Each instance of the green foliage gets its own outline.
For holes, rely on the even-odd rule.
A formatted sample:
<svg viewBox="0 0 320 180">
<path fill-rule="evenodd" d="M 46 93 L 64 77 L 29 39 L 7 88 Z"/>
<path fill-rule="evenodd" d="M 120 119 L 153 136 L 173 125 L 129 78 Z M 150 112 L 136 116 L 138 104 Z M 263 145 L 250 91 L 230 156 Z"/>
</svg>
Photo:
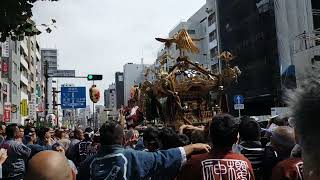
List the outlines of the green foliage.
<svg viewBox="0 0 320 180">
<path fill-rule="evenodd" d="M 37 27 L 36 23 L 30 19 L 33 16 L 32 11 L 33 3 L 39 0 L 0 0 L 0 42 L 4 42 L 8 36 L 13 40 L 23 40 L 24 36 L 28 36 L 39 35 L 41 32 Z M 49 33 L 52 31 L 50 26 L 54 25 L 56 22 L 56 20 L 52 19 L 52 23 L 50 25 L 42 24 L 41 26 L 46 27 L 46 31 Z M 59 1 L 57 0 L 40 0 L 43 1 Z"/>
</svg>

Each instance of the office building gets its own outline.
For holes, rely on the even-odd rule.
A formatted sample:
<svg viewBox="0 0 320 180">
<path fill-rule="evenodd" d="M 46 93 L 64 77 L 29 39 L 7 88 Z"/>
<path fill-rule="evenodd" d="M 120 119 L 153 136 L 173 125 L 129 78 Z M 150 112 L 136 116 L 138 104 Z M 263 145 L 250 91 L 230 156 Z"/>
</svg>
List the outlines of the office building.
<svg viewBox="0 0 320 180">
<path fill-rule="evenodd" d="M 265 0 L 258 2 L 255 0 L 244 0 L 240 1 L 226 0 L 218 0 L 217 3 L 219 23 L 219 29 L 220 47 L 221 51 L 229 51 L 237 57 L 232 62 L 233 65 L 237 65 L 243 72 L 239 78 L 238 83 L 234 85 L 228 93 L 231 98 L 235 95 L 239 94 L 245 96 L 245 108 L 242 114 L 253 115 L 269 115 L 272 107 L 277 107 L 281 105 L 281 95 L 279 53 L 277 46 L 276 24 L 275 22 L 273 1 Z M 232 111 L 233 102 L 230 97 L 230 111 Z"/>
<path fill-rule="evenodd" d="M 123 104 L 124 106 L 124 76 L 123 72 L 116 72 L 115 75 L 115 81 L 116 97 L 116 108 L 119 109 L 120 109 Z"/>
<path fill-rule="evenodd" d="M 104 105 L 107 109 L 109 107 L 110 103 L 109 95 L 110 97 L 109 89 L 105 89 L 107 90 L 104 90 Z"/>
<path fill-rule="evenodd" d="M 233 96 L 239 94 L 245 96 L 245 108 L 242 114 L 249 115 L 269 115 L 271 107 L 278 107 L 285 106 L 284 100 L 284 93 L 286 88 L 295 88 L 303 74 L 306 73 L 306 68 L 311 67 L 313 63 L 317 63 L 316 60 L 320 53 L 320 49 L 316 40 L 320 33 L 316 30 L 319 20 L 319 2 L 312 0 L 245 0 L 241 1 L 225 0 L 218 0 L 217 3 L 219 39 L 219 49 L 222 51 L 228 50 L 235 55 L 236 59 L 232 61 L 232 65 L 238 65 L 243 73 L 238 79 L 238 83 L 234 85 L 228 93 L 231 98 L 229 102 L 231 109 L 233 104 L 231 100 Z"/>
<path fill-rule="evenodd" d="M 194 62 L 196 62 L 204 66 L 205 68 L 210 69 L 214 68 L 218 61 L 216 60 L 217 52 L 217 35 L 215 21 L 215 9 L 213 8 L 209 11 L 207 5 L 204 5 L 193 15 L 186 21 L 180 22 L 174 29 L 169 32 L 169 37 L 173 37 L 176 34 L 182 29 L 186 29 L 191 37 L 194 39 L 198 39 L 200 40 L 195 42 L 200 51 L 198 54 L 186 53 L 187 56 Z M 162 57 L 164 54 L 169 53 L 172 58 L 173 59 L 169 59 L 165 65 L 165 69 L 168 71 L 175 63 L 180 54 L 178 49 L 173 44 L 169 49 L 163 48 L 158 52 L 158 59 Z M 208 12 L 211 14 L 209 16 Z"/>
<path fill-rule="evenodd" d="M 20 101 L 18 92 L 13 95 L 12 96 L 11 86 L 16 87 L 16 91 L 18 91 L 18 85 L 20 80 L 18 69 L 18 65 L 20 62 L 20 53 L 18 49 L 19 44 L 16 43 L 9 39 L 8 38 L 5 42 L 1 43 L 1 60 L 2 64 L 1 71 L 1 107 L 0 113 L 2 118 L 1 119 L 2 121 L 7 122 L 13 122 L 11 121 L 18 123 L 20 122 L 20 117 L 16 117 L 16 113 L 20 113 L 18 112 L 12 113 L 12 105 L 11 101 L 12 97 L 13 96 L 15 101 L 14 108 L 17 109 L 19 108 Z M 14 66 L 11 66 L 11 62 L 13 64 L 14 62 Z M 12 71 L 14 67 L 14 71 L 12 73 Z M 12 86 L 15 85 L 17 86 Z"/>
<path fill-rule="evenodd" d="M 26 119 L 37 120 L 37 113 L 41 111 L 41 106 L 44 95 L 42 90 L 44 83 L 42 74 L 40 73 L 41 69 L 41 59 L 39 51 L 40 47 L 35 35 L 31 37 L 26 37 L 21 41 L 13 41 L 9 39 L 5 42 L 1 44 L 2 54 L 1 90 L 3 90 L 1 94 L 1 100 L 0 115 L 4 115 L 3 112 L 5 112 L 5 116 L 2 116 L 2 120 L 13 123 L 24 124 Z M 24 102 L 22 107 L 22 102 Z"/>
<path fill-rule="evenodd" d="M 29 54 L 28 52 L 27 60 L 29 64 L 28 75 L 28 118 L 32 120 L 37 120 L 38 105 L 43 100 L 41 99 L 42 95 L 41 92 L 37 92 L 37 86 L 39 91 L 43 86 L 42 79 L 43 79 L 40 75 L 40 73 L 41 69 L 37 69 L 41 67 L 41 63 L 40 48 L 39 44 L 35 36 L 32 37 L 30 37 L 24 38 L 27 40 L 28 50 Z"/>
<path fill-rule="evenodd" d="M 19 70 L 21 65 L 20 62 L 21 61 L 23 57 L 20 52 L 21 48 L 20 44 L 22 44 L 25 42 L 20 42 L 9 40 L 8 39 L 10 52 L 10 56 L 7 66 L 9 71 L 7 72 L 3 71 L 2 78 L 2 79 L 8 83 L 7 86 L 6 90 L 9 94 L 6 101 L 7 101 L 5 105 L 6 106 L 4 111 L 8 110 L 9 108 L 7 107 L 10 107 L 11 114 L 10 117 L 10 122 L 14 123 L 23 124 L 20 113 L 20 104 L 21 100 L 20 98 L 21 94 L 19 93 L 20 87 L 20 72 Z M 28 87 L 28 83 L 27 86 L 25 87 Z M 28 100 L 28 95 L 27 98 Z"/>
<path fill-rule="evenodd" d="M 107 98 L 107 102 L 105 108 L 106 108 L 111 111 L 115 111 L 117 110 L 116 105 L 116 86 L 113 82 L 106 91 L 105 93 L 106 97 L 105 95 L 105 101 Z"/>
<path fill-rule="evenodd" d="M 58 63 L 57 65 L 58 59 L 58 54 L 57 49 L 41 49 L 41 59 L 43 63 L 43 69 L 42 73 L 46 76 L 52 76 L 57 71 Z M 47 114 L 51 114 L 53 113 L 52 96 L 52 84 L 53 78 L 49 78 L 46 78 L 46 86 L 45 90 L 47 99 L 46 97 L 45 109 Z"/>
<path fill-rule="evenodd" d="M 280 20 L 278 24 L 282 24 L 283 30 L 287 30 L 280 35 L 284 35 L 287 31 L 286 41 L 283 43 L 287 46 L 285 55 L 287 56 L 291 55 L 292 61 L 291 63 L 295 66 L 295 73 L 297 81 L 297 86 L 299 86 L 304 74 L 310 72 L 311 67 L 320 65 L 320 2 L 317 0 L 299 0 L 292 1 L 286 0 L 284 1 L 277 1 L 279 5 L 279 10 L 275 11 L 281 15 L 282 15 Z M 284 18 L 289 19 L 288 24 L 283 23 Z M 290 48 L 287 47 L 291 44 Z"/>
</svg>

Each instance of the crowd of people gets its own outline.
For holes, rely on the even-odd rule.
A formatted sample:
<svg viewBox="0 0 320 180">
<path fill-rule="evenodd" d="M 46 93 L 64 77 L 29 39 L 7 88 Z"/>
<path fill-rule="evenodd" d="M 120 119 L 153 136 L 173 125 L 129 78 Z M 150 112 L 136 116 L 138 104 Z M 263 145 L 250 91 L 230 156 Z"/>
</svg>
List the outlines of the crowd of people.
<svg viewBox="0 0 320 180">
<path fill-rule="evenodd" d="M 37 128 L 29 124 L 24 127 L 16 124 L 0 124 L 0 162 L 2 179 L 51 180 L 99 180 L 103 179 L 110 180 L 144 179 L 153 180 L 252 180 L 300 180 L 304 179 L 311 180 L 320 179 L 320 159 L 318 138 L 320 133 L 317 129 L 320 123 L 317 119 L 317 111 L 320 106 L 320 88 L 319 75 L 312 75 L 297 89 L 289 93 L 289 104 L 292 112 L 290 117 L 285 118 L 273 117 L 266 124 L 251 117 L 236 118 L 228 114 L 217 114 L 212 120 L 203 126 L 182 125 L 177 131 L 169 127 L 157 127 L 149 126 L 143 129 L 124 129 L 123 124 L 118 122 L 106 122 L 96 131 L 90 128 L 70 130 L 65 128 L 59 128 L 55 129 L 43 127 Z"/>
</svg>

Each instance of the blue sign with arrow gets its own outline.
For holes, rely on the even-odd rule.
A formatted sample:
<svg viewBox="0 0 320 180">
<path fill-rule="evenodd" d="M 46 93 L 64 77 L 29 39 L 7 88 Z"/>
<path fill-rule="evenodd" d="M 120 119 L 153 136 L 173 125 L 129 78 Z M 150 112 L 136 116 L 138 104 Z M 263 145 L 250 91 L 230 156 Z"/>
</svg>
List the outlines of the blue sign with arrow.
<svg viewBox="0 0 320 180">
<path fill-rule="evenodd" d="M 84 87 L 62 87 L 61 90 L 61 108 L 64 109 L 69 109 L 82 108 L 86 108 L 86 88 Z"/>
<path fill-rule="evenodd" d="M 244 102 L 244 97 L 241 95 L 235 95 L 233 99 L 235 104 L 243 104 Z"/>
</svg>

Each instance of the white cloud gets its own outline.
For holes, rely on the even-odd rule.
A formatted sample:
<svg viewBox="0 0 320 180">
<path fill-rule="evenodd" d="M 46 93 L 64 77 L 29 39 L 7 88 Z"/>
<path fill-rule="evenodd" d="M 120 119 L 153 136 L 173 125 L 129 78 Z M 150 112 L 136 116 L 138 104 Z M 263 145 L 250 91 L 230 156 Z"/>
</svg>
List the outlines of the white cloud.
<svg viewBox="0 0 320 180">
<path fill-rule="evenodd" d="M 134 62 L 139 63 L 142 56 L 145 60 L 145 63 L 151 63 L 155 60 L 155 56 L 161 45 L 153 39 L 158 36 L 167 36 L 170 30 L 182 20 L 187 19 L 191 16 L 201 7 L 205 4 L 205 0 L 60 0 L 57 2 L 37 2 L 34 7 L 34 18 L 38 24 L 49 22 L 51 18 L 57 19 L 57 28 L 50 34 L 43 33 L 40 37 L 41 47 L 56 47 L 59 51 L 59 64 L 61 69 L 76 69 L 79 76 L 89 73 L 98 73 L 104 75 L 104 80 L 98 84 L 101 89 L 107 88 L 110 83 L 114 81 L 114 73 L 122 70 L 123 65 L 128 62 Z M 80 85 L 87 82 L 80 80 L 67 80 L 77 85 Z"/>
</svg>

